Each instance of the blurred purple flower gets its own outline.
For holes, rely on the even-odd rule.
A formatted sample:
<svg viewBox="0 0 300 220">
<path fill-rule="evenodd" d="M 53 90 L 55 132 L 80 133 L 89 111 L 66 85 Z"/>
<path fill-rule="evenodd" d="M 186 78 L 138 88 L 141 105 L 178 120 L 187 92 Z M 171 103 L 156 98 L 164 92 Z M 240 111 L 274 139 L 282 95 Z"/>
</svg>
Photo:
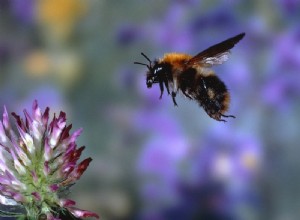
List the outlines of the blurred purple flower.
<svg viewBox="0 0 300 220">
<path fill-rule="evenodd" d="M 0 3 L 0 11 L 4 11 L 0 13 L 2 14 L 0 15 L 4 14 L 9 16 L 9 18 L 14 18 L 17 24 L 27 24 L 32 22 L 34 18 L 35 2 L 34 0 L 1 0 Z"/>
<path fill-rule="evenodd" d="M 154 138 L 148 141 L 144 147 L 143 151 L 142 151 L 137 164 L 138 173 L 142 180 L 140 187 L 140 192 L 143 202 L 143 209 L 148 210 L 152 210 L 152 214 L 156 213 L 158 215 L 161 208 L 166 207 L 177 202 L 180 198 L 178 196 L 177 184 L 179 180 L 179 165 L 184 159 L 187 152 L 187 145 L 182 139 L 173 137 L 163 139 L 165 138 L 160 138 Z"/>
<path fill-rule="evenodd" d="M 79 218 L 88 217 L 94 217 L 98 218 L 98 215 L 92 212 L 79 209 L 74 207 L 75 201 L 64 198 L 64 194 L 81 176 L 88 166 L 92 159 L 88 158 L 78 163 L 82 152 L 85 147 L 77 148 L 76 141 L 83 129 L 76 130 L 73 134 L 69 134 L 72 125 L 66 126 L 66 114 L 62 111 L 57 118 L 54 114 L 53 120 L 49 123 L 49 107 L 42 113 L 35 100 L 32 107 L 32 114 L 29 114 L 26 109 L 24 111 L 25 119 L 14 113 L 12 114 L 16 121 L 16 127 L 19 133 L 15 133 L 9 121 L 9 117 L 6 108 L 4 108 L 3 119 L 0 124 L 0 171 L 1 187 L 0 196 L 7 199 L 0 199 L 4 205 L 22 205 L 26 210 L 26 217 L 36 219 L 40 216 L 47 216 L 47 219 L 60 219 L 60 214 L 64 212 L 69 213 Z"/>
<path fill-rule="evenodd" d="M 266 83 L 262 89 L 263 98 L 266 103 L 282 108 L 288 107 L 294 99 L 296 97 L 300 95 L 300 91 L 298 83 L 300 79 L 299 71 L 300 67 L 300 48 L 299 44 L 300 40 L 300 30 L 299 29 L 283 34 L 277 37 L 274 41 L 274 47 L 271 53 L 269 65 L 267 70 L 269 74 L 267 75 L 266 79 Z"/>
<path fill-rule="evenodd" d="M 140 173 L 147 174 L 153 174 L 158 175 L 170 180 L 176 178 L 176 170 L 174 169 L 174 165 L 184 159 L 187 153 L 187 144 L 183 138 L 179 138 L 174 136 L 170 136 L 168 137 L 154 137 L 147 142 L 139 158 L 138 164 L 137 166 Z"/>
<path fill-rule="evenodd" d="M 274 62 L 275 66 L 275 70 L 276 70 L 281 73 L 281 69 L 290 70 L 294 69 L 297 70 L 300 68 L 300 48 L 299 44 L 300 40 L 300 29 L 298 28 L 287 32 L 286 32 L 280 35 L 276 38 L 274 38 L 274 51 L 271 53 L 275 54 L 275 58 Z"/>
<path fill-rule="evenodd" d="M 299 96 L 300 94 L 300 90 L 299 86 L 300 76 L 287 74 L 287 75 L 280 76 L 274 77 L 271 81 L 267 83 L 263 89 L 263 97 L 266 103 L 271 104 L 273 107 L 274 105 L 280 109 L 284 109 L 294 102 L 295 98 Z"/>
<path fill-rule="evenodd" d="M 298 15 L 299 10 L 300 8 L 300 4 L 299 0 L 277 0 L 279 7 L 279 8 L 285 12 L 285 16 Z"/>
<path fill-rule="evenodd" d="M 201 180 L 205 180 L 208 178 L 219 180 L 226 182 L 237 181 L 247 181 L 256 175 L 262 158 L 262 151 L 258 141 L 253 137 L 249 137 L 245 135 L 236 133 L 230 129 L 218 128 L 220 129 L 214 129 L 201 144 L 201 148 L 199 154 L 199 158 L 195 161 L 199 161 L 199 163 L 195 170 L 195 176 L 202 176 Z"/>
<path fill-rule="evenodd" d="M 212 27 L 218 27 L 224 29 L 222 28 L 228 27 L 237 26 L 237 20 L 231 10 L 224 10 L 224 9 L 224 5 L 221 6 L 223 7 L 214 8 L 214 11 L 210 12 L 211 13 L 202 14 L 198 16 L 193 19 L 190 25 L 190 28 L 193 33 L 201 32 L 201 34 L 203 34 L 208 31 L 205 29 L 209 29 Z M 228 7 L 228 2 L 226 2 L 227 6 L 225 6 L 226 7 Z"/>
<path fill-rule="evenodd" d="M 251 189 L 252 185 L 259 174 L 259 169 L 262 158 L 262 151 L 257 140 L 253 137 L 237 133 L 230 129 L 219 128 L 212 131 L 201 141 L 199 151 L 191 154 L 191 149 L 187 141 L 180 135 L 172 132 L 168 133 L 166 127 L 160 128 L 154 122 L 152 126 L 150 122 L 151 130 L 158 132 L 147 141 L 140 155 L 137 166 L 139 173 L 143 178 L 141 189 L 144 207 L 143 215 L 143 219 L 231 219 L 240 219 L 236 215 L 236 210 L 240 204 L 252 202 L 253 194 L 249 193 Z M 183 163 L 187 164 L 185 174 L 183 178 L 180 168 Z M 167 124 L 164 121 L 161 125 Z"/>
<path fill-rule="evenodd" d="M 134 125 L 139 132 L 152 132 L 157 137 L 167 138 L 171 137 L 182 136 L 182 132 L 180 128 L 178 123 L 169 115 L 167 111 L 164 111 L 158 107 L 155 109 L 149 109 L 142 111 L 137 112 L 134 117 L 134 122 L 133 120 Z"/>
<path fill-rule="evenodd" d="M 23 108 L 21 107 L 30 108 L 32 105 L 32 100 L 36 99 L 39 100 L 39 105 L 40 107 L 44 107 L 51 106 L 51 108 L 54 112 L 59 111 L 63 107 L 65 110 L 64 101 L 61 91 L 55 86 L 49 85 L 45 85 L 45 84 L 39 87 L 35 87 L 27 96 L 26 99 L 22 100 L 18 103 L 16 104 L 15 109 Z"/>
<path fill-rule="evenodd" d="M 29 24 L 30 23 L 33 21 L 35 14 L 35 7 L 36 1 L 32 0 L 11 0 L 11 8 L 13 16 L 18 20 L 18 22 Z"/>
<path fill-rule="evenodd" d="M 225 189 L 225 185 L 221 183 L 211 181 L 204 184 L 191 185 L 187 185 L 183 183 L 179 184 L 179 190 L 181 198 L 180 202 L 174 206 L 169 208 L 162 211 L 165 220 L 166 219 L 180 220 L 183 219 L 196 219 L 231 220 L 238 219 L 235 214 L 233 210 L 233 206 L 232 199 L 230 195 Z"/>
<path fill-rule="evenodd" d="M 166 219 L 214 219 L 219 220 L 228 219 L 241 219 L 238 214 L 238 209 L 241 204 L 248 204 L 253 202 L 253 192 L 249 193 L 251 190 L 259 172 L 260 163 L 262 159 L 262 151 L 258 142 L 254 137 L 236 133 L 230 129 L 221 129 L 219 128 L 209 132 L 205 139 L 200 141 L 200 147 L 197 153 L 195 152 L 185 159 L 189 162 L 188 170 L 186 174 L 187 179 L 177 178 L 177 194 L 178 202 L 165 208 L 161 211 Z"/>
<path fill-rule="evenodd" d="M 149 137 L 144 144 L 143 148 L 138 158 L 137 165 L 137 170 L 138 174 L 142 180 L 140 187 L 140 192 L 143 202 L 144 207 L 141 209 L 145 209 L 142 214 L 144 219 L 148 219 L 148 215 L 153 216 L 150 219 L 159 219 L 159 212 L 161 207 L 168 206 L 167 204 L 174 203 L 178 200 L 177 183 L 180 177 L 179 166 L 186 157 L 189 149 L 188 142 L 184 137 L 180 128 L 176 121 L 162 111 L 144 111 L 136 115 L 134 124 L 139 132 L 148 133 Z"/>
<path fill-rule="evenodd" d="M 117 31 L 116 35 L 116 39 L 117 43 L 123 46 L 125 46 L 133 43 L 140 38 L 141 38 L 142 34 L 140 29 L 139 28 L 129 24 L 125 25 L 123 24 Z"/>
<path fill-rule="evenodd" d="M 152 39 L 155 39 L 156 45 L 160 45 L 169 50 L 180 51 L 188 51 L 192 46 L 192 34 L 185 28 L 185 24 L 186 16 L 187 11 L 185 10 L 183 5 L 174 3 L 175 4 L 171 4 L 168 10 L 165 15 L 164 19 L 154 23 L 150 24 L 147 28 Z M 182 23 L 178 23 L 178 21 L 182 21 Z"/>
</svg>

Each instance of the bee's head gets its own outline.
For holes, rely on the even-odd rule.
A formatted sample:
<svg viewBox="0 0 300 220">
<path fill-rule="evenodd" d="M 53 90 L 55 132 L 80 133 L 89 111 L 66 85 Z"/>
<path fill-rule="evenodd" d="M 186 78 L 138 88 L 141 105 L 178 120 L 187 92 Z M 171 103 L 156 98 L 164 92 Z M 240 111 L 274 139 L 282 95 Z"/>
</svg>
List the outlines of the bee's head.
<svg viewBox="0 0 300 220">
<path fill-rule="evenodd" d="M 149 64 L 142 63 L 138 62 L 134 62 L 134 64 L 137 64 L 147 66 L 148 70 L 146 78 L 146 84 L 148 88 L 151 88 L 153 83 L 158 83 L 158 75 L 161 70 L 162 70 L 162 66 L 156 61 L 153 62 L 143 53 L 140 54 L 145 57 L 149 62 Z"/>
<path fill-rule="evenodd" d="M 146 80 L 146 84 L 148 88 L 151 88 L 153 83 L 158 83 L 159 81 L 159 79 L 161 75 L 160 73 L 161 73 L 163 69 L 161 65 L 156 61 L 154 61 L 154 63 L 153 67 L 149 68 L 149 70 L 147 74 Z"/>
</svg>

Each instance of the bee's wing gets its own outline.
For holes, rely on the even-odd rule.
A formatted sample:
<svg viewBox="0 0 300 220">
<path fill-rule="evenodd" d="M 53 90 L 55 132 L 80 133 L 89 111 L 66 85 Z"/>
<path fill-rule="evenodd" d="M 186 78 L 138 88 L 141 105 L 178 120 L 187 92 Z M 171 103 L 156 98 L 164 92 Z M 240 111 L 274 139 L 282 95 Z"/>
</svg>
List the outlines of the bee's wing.
<svg viewBox="0 0 300 220">
<path fill-rule="evenodd" d="M 209 67 L 213 65 L 223 64 L 222 63 L 228 60 L 228 55 L 229 57 L 230 52 L 229 50 L 233 48 L 236 43 L 237 43 L 244 37 L 245 33 L 240 33 L 242 34 L 237 35 L 222 42 L 212 46 L 201 52 L 187 61 L 187 64 L 190 65 L 199 64 L 205 67 Z"/>
</svg>

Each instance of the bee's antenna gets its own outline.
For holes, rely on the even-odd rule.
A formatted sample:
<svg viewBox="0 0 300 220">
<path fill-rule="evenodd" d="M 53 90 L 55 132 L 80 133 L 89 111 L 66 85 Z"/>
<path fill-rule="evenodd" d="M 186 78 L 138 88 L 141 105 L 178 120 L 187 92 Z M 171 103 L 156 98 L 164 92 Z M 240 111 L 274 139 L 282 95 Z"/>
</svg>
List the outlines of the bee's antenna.
<svg viewBox="0 0 300 220">
<path fill-rule="evenodd" d="M 146 64 L 138 62 L 134 62 L 134 64 L 136 64 L 143 65 L 148 67 L 148 64 Z"/>
<path fill-rule="evenodd" d="M 151 65 L 151 60 L 143 53 L 140 54 L 145 57 L 149 62 Z"/>
<path fill-rule="evenodd" d="M 149 62 L 149 65 L 147 64 L 142 63 L 138 62 L 134 62 L 134 64 L 137 64 L 147 66 L 148 69 L 152 68 L 151 67 L 151 63 L 152 63 L 150 59 L 143 53 L 140 54 L 145 57 Z"/>
</svg>

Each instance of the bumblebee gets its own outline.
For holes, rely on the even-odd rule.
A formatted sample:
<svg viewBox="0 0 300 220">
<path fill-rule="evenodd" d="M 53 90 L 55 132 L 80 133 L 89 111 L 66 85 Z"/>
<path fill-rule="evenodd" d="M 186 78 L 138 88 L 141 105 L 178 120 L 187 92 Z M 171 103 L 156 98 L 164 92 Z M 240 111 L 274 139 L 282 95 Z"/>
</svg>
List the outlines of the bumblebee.
<svg viewBox="0 0 300 220">
<path fill-rule="evenodd" d="M 210 117 L 218 121 L 227 121 L 223 119 L 229 117 L 236 118 L 232 115 L 224 115 L 228 111 L 230 100 L 230 96 L 227 88 L 223 81 L 220 80 L 210 68 L 214 65 L 218 65 L 228 60 L 230 50 L 245 36 L 244 32 L 210 47 L 194 56 L 181 53 L 166 53 L 163 58 L 152 61 L 143 53 L 140 54 L 149 62 L 149 64 L 134 62 L 134 64 L 145 65 L 148 69 L 146 80 L 146 84 L 149 89 L 154 84 L 158 83 L 161 92 L 159 98 L 161 99 L 165 88 L 170 96 L 171 95 L 174 105 L 177 106 L 176 97 L 179 91 L 188 98 L 197 102 L 205 111 Z"/>
</svg>

